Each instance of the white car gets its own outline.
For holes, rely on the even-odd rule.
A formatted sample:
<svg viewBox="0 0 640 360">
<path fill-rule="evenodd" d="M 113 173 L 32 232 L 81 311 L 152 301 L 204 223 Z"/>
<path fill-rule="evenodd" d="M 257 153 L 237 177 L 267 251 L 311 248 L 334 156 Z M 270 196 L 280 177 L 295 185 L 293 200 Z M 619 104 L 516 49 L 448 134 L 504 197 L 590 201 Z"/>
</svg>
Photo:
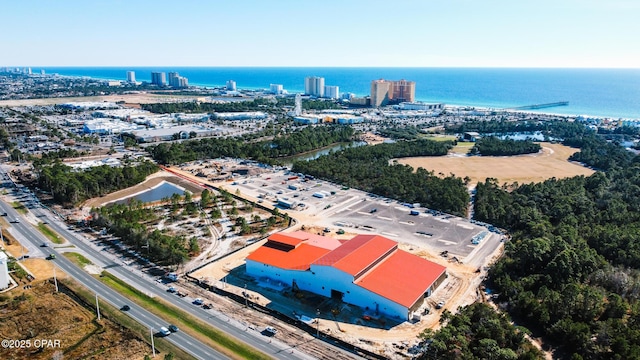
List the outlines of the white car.
<svg viewBox="0 0 640 360">
<path fill-rule="evenodd" d="M 161 327 L 158 333 L 163 336 L 167 336 L 171 334 L 170 330 L 169 329 L 165 327 Z"/>
<path fill-rule="evenodd" d="M 266 332 L 274 335 L 277 334 L 277 329 L 274 328 L 270 326 L 266 327 L 265 330 Z"/>
</svg>

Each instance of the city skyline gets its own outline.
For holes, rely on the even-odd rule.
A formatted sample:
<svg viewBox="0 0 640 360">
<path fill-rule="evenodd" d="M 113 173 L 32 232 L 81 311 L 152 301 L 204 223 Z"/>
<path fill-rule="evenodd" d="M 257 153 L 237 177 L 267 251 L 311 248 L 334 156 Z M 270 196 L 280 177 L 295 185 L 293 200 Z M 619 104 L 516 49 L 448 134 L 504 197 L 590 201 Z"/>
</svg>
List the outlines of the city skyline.
<svg viewBox="0 0 640 360">
<path fill-rule="evenodd" d="M 169 1 L 103 2 L 87 2 L 75 0 L 54 3 L 36 0 L 29 2 L 10 2 L 3 5 L 3 22 L 0 28 L 8 35 L 4 40 L 5 51 L 0 56 L 0 66 L 146 66 L 281 67 L 525 67 L 640 68 L 640 47 L 636 46 L 640 25 L 635 18 L 640 9 L 640 3 L 629 0 L 595 1 L 566 0 L 561 2 L 548 0 L 508 3 L 492 0 L 479 3 L 466 0 L 455 0 L 444 3 L 413 1 L 397 1 L 393 7 L 382 1 L 353 1 L 297 2 L 290 0 L 265 2 L 254 0 L 218 3 L 210 3 L 188 0 L 177 4 Z M 319 26 L 317 31 L 307 25 L 310 13 L 317 22 L 332 26 Z M 162 44 L 180 44 L 181 51 L 161 49 Z"/>
</svg>

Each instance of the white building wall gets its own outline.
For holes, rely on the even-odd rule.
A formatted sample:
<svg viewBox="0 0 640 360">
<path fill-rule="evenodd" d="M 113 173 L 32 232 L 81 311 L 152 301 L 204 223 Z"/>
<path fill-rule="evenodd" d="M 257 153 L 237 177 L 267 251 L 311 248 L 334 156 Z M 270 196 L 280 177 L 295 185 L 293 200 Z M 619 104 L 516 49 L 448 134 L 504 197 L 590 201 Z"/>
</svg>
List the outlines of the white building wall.
<svg viewBox="0 0 640 360">
<path fill-rule="evenodd" d="M 5 289 L 9 287 L 10 281 L 8 269 L 8 258 L 6 254 L 2 251 L 0 251 L 0 290 Z"/>
<path fill-rule="evenodd" d="M 367 290 L 353 283 L 353 276 L 331 266 L 311 265 L 310 271 L 292 270 L 283 269 L 246 259 L 246 266 L 247 274 L 257 278 L 266 277 L 287 286 L 292 286 L 294 279 L 299 289 L 318 294 L 330 298 L 332 289 L 343 293 L 343 301 L 372 311 L 382 313 L 388 316 L 409 319 L 408 308 Z"/>
</svg>

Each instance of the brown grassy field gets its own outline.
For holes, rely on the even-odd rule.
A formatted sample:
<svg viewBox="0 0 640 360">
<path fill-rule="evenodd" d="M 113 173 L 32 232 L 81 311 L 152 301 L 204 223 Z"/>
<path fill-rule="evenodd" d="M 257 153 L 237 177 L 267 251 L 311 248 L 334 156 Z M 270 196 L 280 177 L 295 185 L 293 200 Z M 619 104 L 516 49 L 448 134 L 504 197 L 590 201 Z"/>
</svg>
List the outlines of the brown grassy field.
<svg viewBox="0 0 640 360">
<path fill-rule="evenodd" d="M 426 157 L 404 158 L 398 159 L 398 163 L 407 164 L 415 168 L 422 167 L 428 170 L 447 175 L 452 173 L 460 177 L 468 176 L 473 184 L 491 177 L 496 178 L 500 184 L 517 182 L 521 184 L 533 182 L 540 182 L 553 177 L 562 178 L 580 175 L 590 176 L 594 171 L 575 163 L 567 161 L 568 157 L 579 150 L 558 144 L 540 143 L 543 148 L 542 153 L 508 157 L 478 156 L 469 157 L 459 154 L 453 154 L 443 157 Z"/>
</svg>

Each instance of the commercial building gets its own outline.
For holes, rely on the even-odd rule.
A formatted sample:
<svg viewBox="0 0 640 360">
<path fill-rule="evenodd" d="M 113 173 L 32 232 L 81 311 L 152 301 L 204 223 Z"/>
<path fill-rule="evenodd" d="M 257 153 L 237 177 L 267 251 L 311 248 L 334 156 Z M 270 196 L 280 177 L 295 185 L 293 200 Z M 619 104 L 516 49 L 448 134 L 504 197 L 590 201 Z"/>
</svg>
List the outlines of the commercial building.
<svg viewBox="0 0 640 360">
<path fill-rule="evenodd" d="M 233 112 L 213 113 L 211 118 L 218 120 L 238 120 L 259 119 L 263 119 L 267 118 L 267 114 L 263 112 Z"/>
<path fill-rule="evenodd" d="M 166 76 L 164 72 L 152 72 L 151 75 L 151 84 L 153 84 L 159 86 L 165 86 L 166 84 Z"/>
<path fill-rule="evenodd" d="M 414 102 L 403 102 L 398 105 L 398 109 L 403 110 L 415 110 L 426 111 L 443 110 L 445 105 L 444 103 L 434 103 Z"/>
<path fill-rule="evenodd" d="M 236 91 L 237 87 L 236 86 L 236 82 L 233 80 L 228 80 L 226 83 L 226 90 L 229 91 Z"/>
<path fill-rule="evenodd" d="M 8 266 L 8 257 L 5 253 L 4 251 L 0 251 L 0 290 L 7 289 L 9 286 L 11 282 L 9 277 Z"/>
<path fill-rule="evenodd" d="M 339 99 L 339 86 L 325 86 L 324 89 L 324 97 L 334 99 Z"/>
<path fill-rule="evenodd" d="M 371 84 L 371 106 L 376 107 L 383 106 L 391 103 L 410 102 L 414 102 L 415 98 L 415 82 L 406 80 L 392 81 L 381 79 L 377 80 L 373 80 Z"/>
<path fill-rule="evenodd" d="M 324 78 L 322 77 L 311 76 L 305 78 L 305 94 L 317 97 L 324 97 Z"/>
<path fill-rule="evenodd" d="M 127 82 L 131 83 L 135 83 L 136 82 L 135 73 L 134 71 L 127 71 Z"/>
<path fill-rule="evenodd" d="M 304 290 L 351 304 L 393 317 L 408 320 L 420 309 L 425 300 L 444 280 L 448 276 L 445 267 L 421 258 L 399 249 L 397 242 L 378 235 L 358 235 L 348 241 L 344 241 L 299 231 L 291 233 L 278 233 L 270 236 L 265 244 L 249 255 L 246 259 L 246 273 L 258 279 L 265 278 L 290 287 L 295 290 Z"/>
</svg>

